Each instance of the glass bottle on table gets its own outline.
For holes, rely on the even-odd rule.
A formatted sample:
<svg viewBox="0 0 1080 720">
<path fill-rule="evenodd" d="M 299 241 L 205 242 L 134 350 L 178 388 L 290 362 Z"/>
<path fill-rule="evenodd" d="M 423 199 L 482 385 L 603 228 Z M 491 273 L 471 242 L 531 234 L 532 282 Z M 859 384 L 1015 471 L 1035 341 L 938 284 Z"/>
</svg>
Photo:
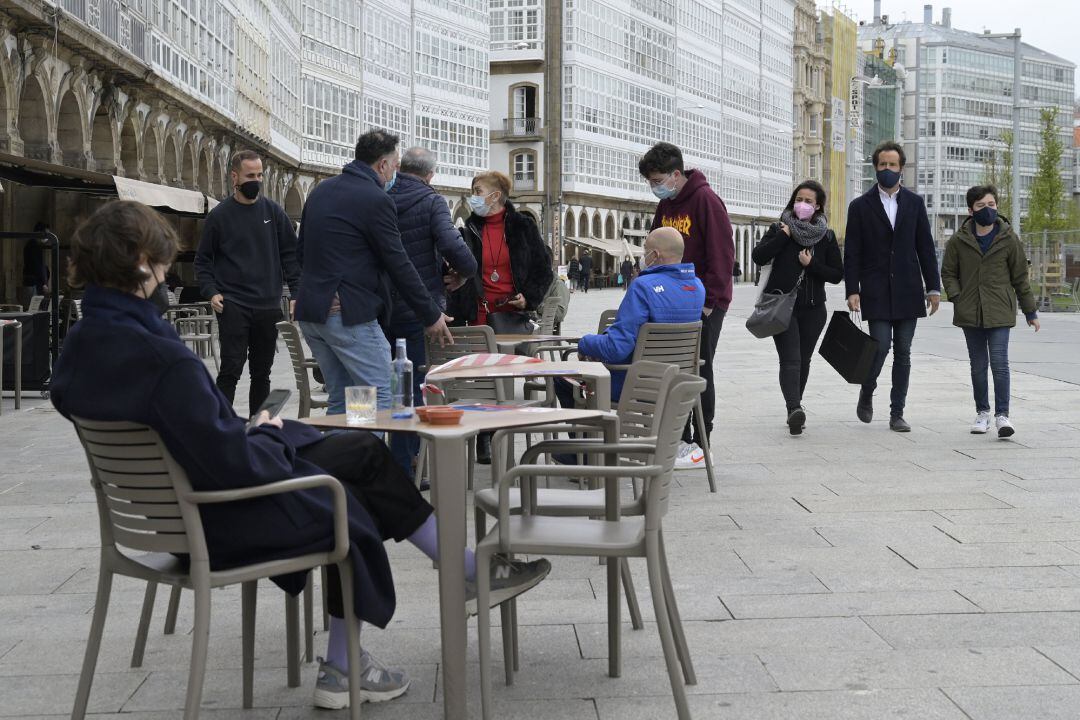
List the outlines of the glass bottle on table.
<svg viewBox="0 0 1080 720">
<path fill-rule="evenodd" d="M 404 419 L 411 418 L 414 413 L 413 406 L 414 402 L 413 393 L 413 364 L 406 356 L 406 339 L 400 338 L 396 340 L 395 357 L 392 362 L 391 383 L 392 409 L 392 417 L 396 419 Z"/>
</svg>

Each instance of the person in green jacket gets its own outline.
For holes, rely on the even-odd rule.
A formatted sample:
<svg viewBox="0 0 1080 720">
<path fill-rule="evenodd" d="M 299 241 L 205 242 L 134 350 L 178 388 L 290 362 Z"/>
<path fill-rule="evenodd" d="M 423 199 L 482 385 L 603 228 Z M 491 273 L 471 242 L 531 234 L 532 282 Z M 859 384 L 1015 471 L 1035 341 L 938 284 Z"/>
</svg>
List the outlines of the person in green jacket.
<svg viewBox="0 0 1080 720">
<path fill-rule="evenodd" d="M 966 195 L 970 216 L 949 240 L 946 246 L 941 273 L 943 288 L 953 306 L 953 324 L 963 329 L 968 348 L 977 416 L 971 428 L 971 434 L 984 434 L 989 431 L 991 418 L 988 390 L 988 367 L 993 372 L 995 397 L 994 421 L 999 439 L 1012 436 L 1016 430 L 1009 420 L 1010 380 L 1008 353 L 1010 329 L 1015 326 L 1018 300 L 1029 326 L 1038 331 L 1040 326 L 1036 310 L 1036 302 L 1027 279 L 1028 263 L 1022 244 L 1008 221 L 997 213 L 997 190 L 988 184 L 969 188 Z"/>
</svg>

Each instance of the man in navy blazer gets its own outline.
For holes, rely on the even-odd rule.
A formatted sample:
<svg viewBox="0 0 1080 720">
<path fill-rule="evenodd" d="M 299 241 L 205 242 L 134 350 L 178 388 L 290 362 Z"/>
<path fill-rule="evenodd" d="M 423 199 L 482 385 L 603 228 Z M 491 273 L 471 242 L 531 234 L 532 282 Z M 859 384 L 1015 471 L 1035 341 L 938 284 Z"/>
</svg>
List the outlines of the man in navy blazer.
<svg viewBox="0 0 1080 720">
<path fill-rule="evenodd" d="M 359 136 L 353 161 L 347 164 L 340 175 L 321 182 L 312 192 L 303 209 L 297 252 L 302 268 L 295 315 L 325 379 L 329 397 L 328 414 L 344 414 L 344 388 L 353 384 L 377 387 L 379 409 L 390 408 L 390 348 L 378 319 L 389 319 L 389 288 L 383 284 L 388 278 L 399 298 L 409 305 L 429 336 L 442 342 L 453 342 L 440 304 L 432 296 L 403 247 L 395 203 L 387 193 L 396 181 L 399 158 L 397 136 L 376 128 Z"/>
<path fill-rule="evenodd" d="M 872 396 L 891 343 L 894 352 L 890 412 L 890 430 L 909 433 L 911 427 L 903 418 L 910 374 L 910 350 L 918 318 L 934 314 L 939 306 L 941 285 L 933 236 L 922 197 L 901 186 L 902 171 L 906 161 L 903 148 L 892 140 L 878 146 L 872 155 L 878 183 L 849 204 L 844 257 L 846 291 L 850 311 L 860 311 L 869 324 L 870 334 L 878 341 L 878 351 L 869 376 L 861 387 L 856 416 L 863 422 L 870 423 L 873 416 Z"/>
</svg>

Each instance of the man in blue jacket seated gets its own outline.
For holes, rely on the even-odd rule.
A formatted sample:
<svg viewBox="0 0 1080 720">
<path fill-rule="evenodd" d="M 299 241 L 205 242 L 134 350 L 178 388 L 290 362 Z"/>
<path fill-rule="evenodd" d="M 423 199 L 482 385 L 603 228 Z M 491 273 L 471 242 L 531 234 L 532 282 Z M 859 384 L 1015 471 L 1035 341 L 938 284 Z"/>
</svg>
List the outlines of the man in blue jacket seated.
<svg viewBox="0 0 1080 720">
<path fill-rule="evenodd" d="M 681 233 L 672 227 L 659 227 L 649 234 L 644 242 L 643 270 L 632 282 L 619 308 L 615 322 L 602 334 L 592 334 L 582 337 L 578 344 L 580 355 L 611 364 L 627 364 L 631 361 L 640 328 L 645 322 L 678 323 L 693 322 L 700 319 L 705 297 L 704 286 L 696 276 L 693 264 L 682 263 L 684 246 Z M 573 407 L 573 387 L 565 381 L 556 381 L 556 392 L 563 407 Z M 618 402 L 625 377 L 625 371 L 611 371 L 611 402 Z"/>
</svg>

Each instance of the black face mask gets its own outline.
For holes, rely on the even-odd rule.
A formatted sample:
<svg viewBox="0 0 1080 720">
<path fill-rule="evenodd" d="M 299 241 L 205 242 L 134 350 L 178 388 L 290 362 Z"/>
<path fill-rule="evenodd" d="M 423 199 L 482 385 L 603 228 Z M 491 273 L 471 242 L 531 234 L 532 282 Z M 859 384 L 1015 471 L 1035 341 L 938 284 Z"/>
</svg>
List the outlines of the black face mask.
<svg viewBox="0 0 1080 720">
<path fill-rule="evenodd" d="M 983 207 L 973 213 L 973 216 L 977 224 L 981 226 L 986 227 L 994 225 L 997 219 L 998 214 L 996 208 L 987 207 Z"/>
<path fill-rule="evenodd" d="M 147 299 L 154 305 L 159 315 L 164 315 L 170 306 L 170 301 L 167 286 L 163 280 L 156 286 L 155 290 L 151 293 Z"/>
<path fill-rule="evenodd" d="M 888 168 L 884 168 L 876 171 L 876 177 L 879 183 L 882 188 L 890 189 L 894 187 L 900 182 L 901 176 L 900 172 Z"/>
<path fill-rule="evenodd" d="M 243 183 L 238 186 L 240 193 L 249 200 L 254 200 L 259 196 L 261 189 L 261 182 L 257 180 L 252 180 Z"/>
</svg>

